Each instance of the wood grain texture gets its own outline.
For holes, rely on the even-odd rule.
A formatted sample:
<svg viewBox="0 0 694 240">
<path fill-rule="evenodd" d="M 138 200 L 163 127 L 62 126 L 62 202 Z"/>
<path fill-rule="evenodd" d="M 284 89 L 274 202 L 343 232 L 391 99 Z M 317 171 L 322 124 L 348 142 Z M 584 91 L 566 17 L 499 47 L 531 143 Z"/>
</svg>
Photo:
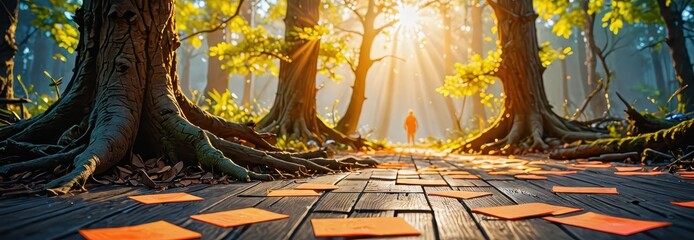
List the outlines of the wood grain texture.
<svg viewBox="0 0 694 240">
<path fill-rule="evenodd" d="M 364 193 L 357 203 L 354 209 L 362 211 L 365 210 L 396 210 L 411 211 L 416 210 L 429 211 L 431 210 L 423 193 Z"/>
</svg>

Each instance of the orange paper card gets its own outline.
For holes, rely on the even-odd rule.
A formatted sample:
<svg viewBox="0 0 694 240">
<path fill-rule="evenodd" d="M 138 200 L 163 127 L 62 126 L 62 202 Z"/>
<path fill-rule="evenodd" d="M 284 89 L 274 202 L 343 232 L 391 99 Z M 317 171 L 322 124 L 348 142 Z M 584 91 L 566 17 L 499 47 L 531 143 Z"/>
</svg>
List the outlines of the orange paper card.
<svg viewBox="0 0 694 240">
<path fill-rule="evenodd" d="M 233 227 L 255 223 L 264 222 L 288 218 L 288 215 L 280 214 L 256 208 L 246 208 L 242 209 L 234 210 L 205 214 L 193 215 L 190 218 L 221 227 Z"/>
<path fill-rule="evenodd" d="M 406 185 L 413 185 L 434 186 L 447 186 L 447 182 L 443 180 L 439 180 L 419 179 L 397 179 L 397 184 Z"/>
<path fill-rule="evenodd" d="M 204 199 L 193 195 L 185 193 L 163 193 L 161 194 L 140 195 L 138 196 L 129 196 L 129 198 L 142 203 L 145 204 L 172 203 L 177 202 L 200 201 Z"/>
<path fill-rule="evenodd" d="M 615 169 L 619 172 L 627 172 L 638 171 L 642 169 L 642 167 L 615 167 Z"/>
<path fill-rule="evenodd" d="M 467 180 L 479 179 L 479 177 L 475 175 L 448 175 L 453 179 L 469 179 Z"/>
<path fill-rule="evenodd" d="M 472 209 L 472 212 L 493 216 L 499 218 L 509 220 L 521 219 L 523 218 L 565 214 L 583 210 L 578 208 L 572 208 L 541 203 L 528 203 L 526 204 L 514 205 L 491 207 Z"/>
<path fill-rule="evenodd" d="M 416 236 L 420 235 L 420 232 L 403 219 L 396 217 L 379 217 L 375 218 L 353 218 L 331 219 L 311 219 L 311 223 L 313 227 L 314 233 L 316 238 L 327 237 L 368 237 L 377 236 L 381 237 L 390 236 Z"/>
<path fill-rule="evenodd" d="M 610 164 L 574 164 L 573 167 L 584 168 L 609 168 L 613 166 Z"/>
<path fill-rule="evenodd" d="M 318 184 L 308 183 L 304 183 L 299 185 L 294 189 L 301 190 L 332 190 L 339 189 L 339 186 L 338 186 L 331 184 Z"/>
<path fill-rule="evenodd" d="M 598 187 L 571 187 L 557 186 L 553 186 L 552 191 L 552 192 L 557 193 L 574 193 L 595 194 L 619 194 L 616 188 Z"/>
<path fill-rule="evenodd" d="M 665 174 L 665 172 L 616 172 L 613 174 L 624 176 L 652 176 Z"/>
<path fill-rule="evenodd" d="M 269 197 L 297 197 L 316 196 L 320 196 L 320 193 L 317 192 L 313 190 L 297 190 L 291 189 L 293 190 L 269 190 L 268 194 L 266 195 Z"/>
<path fill-rule="evenodd" d="M 576 171 L 552 171 L 541 170 L 537 171 L 533 171 L 529 172 L 532 174 L 541 175 L 564 175 L 575 174 L 578 172 Z"/>
<path fill-rule="evenodd" d="M 477 192 L 457 191 L 431 191 L 433 192 L 428 192 L 428 195 L 433 196 L 452 197 L 450 198 L 468 199 L 475 198 L 479 197 L 492 195 L 492 193 L 486 192 Z"/>
<path fill-rule="evenodd" d="M 132 226 L 111 228 L 91 229 L 87 229 L 79 230 L 79 233 L 85 238 L 89 240 L 105 240 L 120 239 L 139 240 L 160 239 L 177 240 L 201 238 L 201 234 L 164 221 L 155 222 Z"/>
<path fill-rule="evenodd" d="M 515 175 L 515 178 L 519 179 L 528 180 L 544 180 L 548 179 L 547 177 L 543 176 L 535 175 L 531 175 L 525 174 L 523 175 Z"/>
<path fill-rule="evenodd" d="M 599 231 L 626 236 L 660 227 L 668 226 L 672 224 L 668 222 L 659 222 L 638 220 L 626 218 L 621 218 L 588 212 L 586 213 L 574 216 L 560 218 L 554 217 L 545 217 L 546 220 L 558 223 Z"/>
<path fill-rule="evenodd" d="M 694 208 L 694 201 L 690 201 L 688 202 L 670 202 L 673 204 L 679 206 L 685 207 Z"/>
<path fill-rule="evenodd" d="M 441 172 L 442 175 L 469 175 L 470 173 L 466 171 L 450 171 L 446 172 Z"/>
</svg>

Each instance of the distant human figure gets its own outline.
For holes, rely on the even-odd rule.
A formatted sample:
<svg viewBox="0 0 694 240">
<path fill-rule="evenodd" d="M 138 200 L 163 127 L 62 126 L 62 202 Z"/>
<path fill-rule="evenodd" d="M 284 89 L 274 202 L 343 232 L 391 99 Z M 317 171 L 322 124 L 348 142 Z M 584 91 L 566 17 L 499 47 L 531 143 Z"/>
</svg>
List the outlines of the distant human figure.
<svg viewBox="0 0 694 240">
<path fill-rule="evenodd" d="M 413 110 L 410 109 L 409 112 L 408 116 L 406 118 L 404 125 L 404 129 L 406 130 L 407 134 L 407 138 L 408 144 L 410 144 L 414 145 L 415 141 L 415 134 L 418 128 L 418 125 L 416 117 L 414 115 Z"/>
</svg>

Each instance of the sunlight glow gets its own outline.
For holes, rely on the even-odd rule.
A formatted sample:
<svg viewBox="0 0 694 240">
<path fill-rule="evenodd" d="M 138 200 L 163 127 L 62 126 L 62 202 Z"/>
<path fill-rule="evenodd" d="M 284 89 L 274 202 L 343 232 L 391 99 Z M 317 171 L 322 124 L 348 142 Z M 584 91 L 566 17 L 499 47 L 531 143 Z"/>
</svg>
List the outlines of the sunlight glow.
<svg viewBox="0 0 694 240">
<path fill-rule="evenodd" d="M 415 6 L 409 5 L 402 5 L 398 7 L 398 11 L 397 18 L 399 22 L 400 27 L 407 29 L 408 28 L 417 28 L 418 20 L 418 10 Z"/>
</svg>

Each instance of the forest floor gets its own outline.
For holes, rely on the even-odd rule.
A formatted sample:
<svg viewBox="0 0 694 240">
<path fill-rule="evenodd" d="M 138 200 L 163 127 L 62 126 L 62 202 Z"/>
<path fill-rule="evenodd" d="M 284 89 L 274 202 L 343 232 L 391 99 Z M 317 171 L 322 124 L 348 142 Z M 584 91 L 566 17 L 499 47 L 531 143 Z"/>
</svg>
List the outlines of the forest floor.
<svg viewBox="0 0 694 240">
<path fill-rule="evenodd" d="M 164 220 L 187 229 L 201 233 L 203 239 L 315 239 L 310 219 L 323 218 L 383 217 L 401 217 L 422 233 L 417 239 L 614 239 L 622 236 L 554 223 L 537 217 L 521 220 L 504 220 L 472 212 L 476 208 L 538 202 L 584 209 L 571 215 L 593 212 L 612 216 L 652 221 L 669 222 L 673 225 L 631 235 L 629 239 L 687 239 L 694 235 L 694 209 L 673 205 L 671 201 L 694 201 L 694 181 L 669 173 L 652 176 L 623 176 L 615 174 L 615 167 L 622 164 L 582 163 L 548 160 L 542 155 L 521 156 L 513 158 L 493 156 L 455 156 L 421 150 L 385 153 L 373 153 L 372 157 L 385 164 L 378 168 L 303 179 L 209 185 L 199 184 L 169 189 L 164 192 L 185 192 L 205 199 L 201 201 L 145 205 L 128 198 L 128 196 L 158 193 L 154 188 L 108 185 L 91 188 L 89 192 L 72 196 L 48 197 L 19 197 L 0 199 L 0 239 L 82 239 L 77 230 L 98 228 L 128 226 Z M 190 219 L 190 215 L 238 209 L 252 207 L 289 215 L 284 219 L 230 228 L 223 228 Z M 340 188 L 314 197 L 266 197 L 268 190 L 291 189 L 302 183 L 336 184 Z M 552 192 L 553 186 L 592 187 L 615 187 L 620 194 L 569 194 Z M 567 175 L 546 175 L 546 180 L 519 180 L 512 175 L 516 172 L 541 169 L 551 171 L 569 171 Z M 490 192 L 491 195 L 467 200 L 428 195 L 435 191 L 452 191 Z M 395 183 L 404 179 L 442 180 L 441 186 L 402 185 Z M 480 179 L 455 179 L 446 172 L 465 171 Z"/>
</svg>

